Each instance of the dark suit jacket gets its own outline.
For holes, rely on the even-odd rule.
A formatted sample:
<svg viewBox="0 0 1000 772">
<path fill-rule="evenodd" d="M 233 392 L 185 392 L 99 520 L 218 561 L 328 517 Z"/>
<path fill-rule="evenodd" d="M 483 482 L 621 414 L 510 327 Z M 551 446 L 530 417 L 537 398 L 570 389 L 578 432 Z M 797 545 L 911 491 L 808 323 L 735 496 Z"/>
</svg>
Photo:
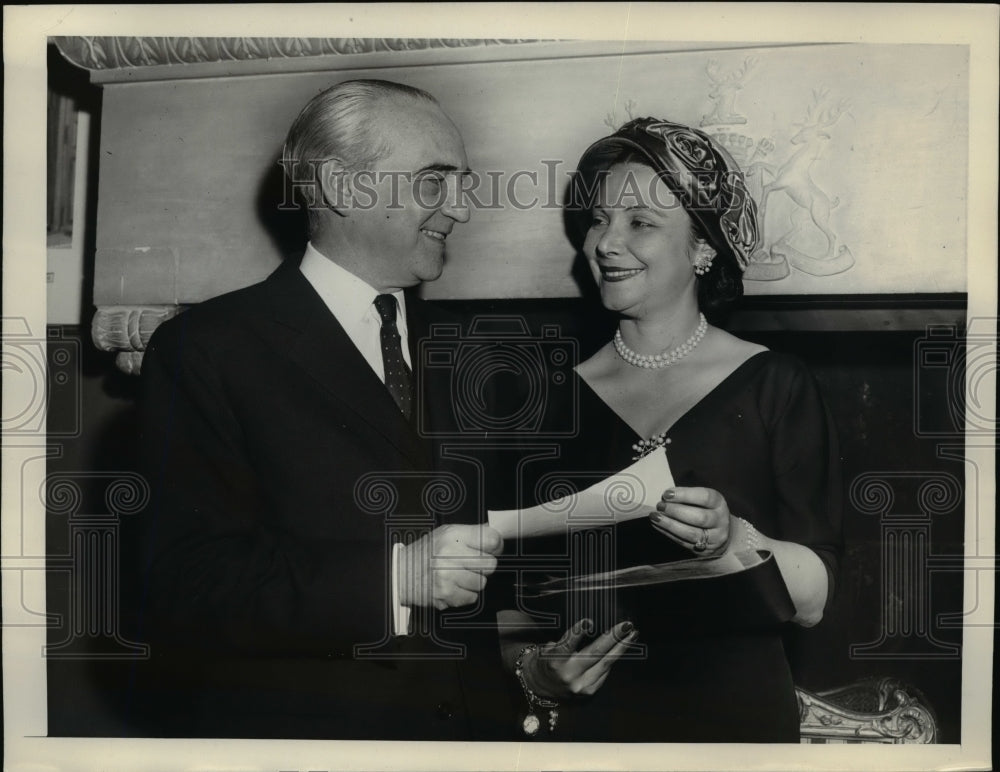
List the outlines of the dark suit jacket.
<svg viewBox="0 0 1000 772">
<path fill-rule="evenodd" d="M 295 264 L 284 264 L 260 284 L 210 300 L 161 325 L 152 337 L 143 361 L 143 444 L 154 493 L 141 538 L 147 573 L 138 616 L 144 637 L 153 643 L 154 660 L 139 688 L 140 702 L 157 705 L 150 733 L 211 736 L 443 739 L 497 738 L 488 731 L 480 733 L 468 702 L 508 715 L 493 698 L 506 699 L 494 633 L 442 633 L 438 620 L 414 619 L 427 636 L 392 639 L 389 613 L 390 529 L 401 515 L 415 516 L 414 528 L 430 528 L 423 489 L 440 472 L 440 453 L 402 417 L 391 396 Z M 421 378 L 416 343 L 438 317 L 427 303 L 407 298 L 408 327 L 416 378 Z M 481 515 L 475 469 L 467 464 L 456 472 L 465 481 L 464 506 L 448 507 L 454 521 L 478 522 Z M 433 388 L 424 401 L 442 403 L 427 410 L 448 409 L 449 395 Z M 485 669 L 462 679 L 474 659 Z M 440 641 L 466 645 L 464 655 Z"/>
</svg>

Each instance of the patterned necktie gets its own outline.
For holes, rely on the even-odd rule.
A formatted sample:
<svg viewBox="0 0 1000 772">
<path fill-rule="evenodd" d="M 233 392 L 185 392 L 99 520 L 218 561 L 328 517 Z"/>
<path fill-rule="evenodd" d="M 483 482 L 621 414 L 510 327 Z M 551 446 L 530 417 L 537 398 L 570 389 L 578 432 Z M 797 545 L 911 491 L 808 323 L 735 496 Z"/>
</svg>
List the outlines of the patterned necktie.
<svg viewBox="0 0 1000 772">
<path fill-rule="evenodd" d="M 382 294 L 375 298 L 374 304 L 382 322 L 380 334 L 384 369 L 385 384 L 404 416 L 409 420 L 412 412 L 411 375 L 403 357 L 400 335 L 396 325 L 397 305 L 394 295 Z"/>
</svg>

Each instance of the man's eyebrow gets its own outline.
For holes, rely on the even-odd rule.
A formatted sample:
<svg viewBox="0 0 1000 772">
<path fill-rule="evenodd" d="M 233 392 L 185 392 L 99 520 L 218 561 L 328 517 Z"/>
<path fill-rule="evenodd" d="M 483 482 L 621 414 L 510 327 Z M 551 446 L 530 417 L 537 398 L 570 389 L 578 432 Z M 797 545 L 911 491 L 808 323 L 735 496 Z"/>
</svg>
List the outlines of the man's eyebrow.
<svg viewBox="0 0 1000 772">
<path fill-rule="evenodd" d="M 441 163 L 436 163 L 424 167 L 419 170 L 418 173 L 436 171 L 446 173 L 457 172 L 461 174 L 470 174 L 471 170 L 469 167 L 461 168 L 451 164 Z"/>
</svg>

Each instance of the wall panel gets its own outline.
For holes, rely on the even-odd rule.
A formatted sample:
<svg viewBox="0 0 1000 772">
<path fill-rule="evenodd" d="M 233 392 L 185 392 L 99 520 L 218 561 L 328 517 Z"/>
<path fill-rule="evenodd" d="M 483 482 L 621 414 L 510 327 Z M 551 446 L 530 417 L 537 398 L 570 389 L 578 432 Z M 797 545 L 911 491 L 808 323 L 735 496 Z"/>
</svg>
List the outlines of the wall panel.
<svg viewBox="0 0 1000 772">
<path fill-rule="evenodd" d="M 667 117 L 724 135 L 731 152 L 746 166 L 752 187 L 761 199 L 772 184 L 764 214 L 765 242 L 750 272 L 749 294 L 963 292 L 965 288 L 965 211 L 968 122 L 968 60 L 966 46 L 819 45 L 618 54 L 609 44 L 606 54 L 569 55 L 574 50 L 547 44 L 531 59 L 484 61 L 407 64 L 405 51 L 394 60 L 400 65 L 360 69 L 354 56 L 351 69 L 186 79 L 182 64 L 175 79 L 105 84 L 95 297 L 96 305 L 192 303 L 259 280 L 302 244 L 299 221 L 275 212 L 283 191 L 276 161 L 287 127 L 309 96 L 345 77 L 385 77 L 425 88 L 435 94 L 463 132 L 473 169 L 499 175 L 499 197 L 485 185 L 475 191 L 483 206 L 449 238 L 449 263 L 441 280 L 425 289 L 428 297 L 443 299 L 484 297 L 573 297 L 582 291 L 573 274 L 574 251 L 566 237 L 559 203 L 567 176 L 586 145 L 633 114 Z"/>
</svg>

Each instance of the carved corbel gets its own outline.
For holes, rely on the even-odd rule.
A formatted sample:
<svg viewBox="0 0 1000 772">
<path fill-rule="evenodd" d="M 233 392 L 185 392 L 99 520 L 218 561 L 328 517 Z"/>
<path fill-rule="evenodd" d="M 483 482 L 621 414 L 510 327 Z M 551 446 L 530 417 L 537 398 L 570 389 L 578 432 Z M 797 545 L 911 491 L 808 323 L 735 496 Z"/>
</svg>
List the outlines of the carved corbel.
<svg viewBox="0 0 1000 772">
<path fill-rule="evenodd" d="M 176 305 L 151 305 L 149 306 L 99 306 L 92 322 L 92 339 L 96 347 L 105 351 L 117 352 L 116 365 L 125 374 L 139 375 L 143 354 L 150 338 L 158 325 L 182 311 L 183 307 Z"/>
</svg>

